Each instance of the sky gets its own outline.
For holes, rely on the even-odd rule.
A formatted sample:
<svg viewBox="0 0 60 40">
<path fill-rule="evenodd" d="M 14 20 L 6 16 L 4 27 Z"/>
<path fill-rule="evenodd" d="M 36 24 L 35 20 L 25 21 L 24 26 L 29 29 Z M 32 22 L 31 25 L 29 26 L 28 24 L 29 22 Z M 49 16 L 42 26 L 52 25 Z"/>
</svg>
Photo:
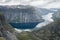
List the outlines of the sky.
<svg viewBox="0 0 60 40">
<path fill-rule="evenodd" d="M 15 5 L 29 5 L 37 7 L 46 8 L 60 8 L 60 0 L 0 0 L 0 5 L 10 5 L 8 6 Z"/>
</svg>

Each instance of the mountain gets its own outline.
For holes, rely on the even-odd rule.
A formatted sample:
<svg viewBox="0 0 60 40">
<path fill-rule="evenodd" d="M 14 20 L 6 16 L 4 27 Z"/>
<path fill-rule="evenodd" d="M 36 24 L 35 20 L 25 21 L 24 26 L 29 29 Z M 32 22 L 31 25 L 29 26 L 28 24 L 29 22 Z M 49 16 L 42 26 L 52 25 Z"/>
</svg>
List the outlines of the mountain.
<svg viewBox="0 0 60 40">
<path fill-rule="evenodd" d="M 57 13 L 56 11 L 54 15 L 53 13 L 53 18 L 54 20 L 59 19 L 60 19 L 60 15 L 59 17 L 60 13 L 60 10 L 57 11 Z"/>
<path fill-rule="evenodd" d="M 0 11 L 4 13 L 4 14 L 7 19 L 7 21 L 12 22 L 21 22 L 19 23 L 26 22 L 40 22 L 44 19 L 42 19 L 40 14 L 38 15 L 37 16 L 37 11 L 34 9 L 36 8 L 31 6 L 27 5 L 29 6 L 25 6 L 21 5 L 23 6 L 19 5 L 17 6 L 0 6 Z M 13 15 L 14 15 L 14 16 L 13 17 Z"/>
<path fill-rule="evenodd" d="M 14 28 L 9 24 L 8 23 L 5 18 L 5 17 L 1 12 L 0 15 L 0 39 L 9 40 L 18 40 L 16 37 Z"/>
<path fill-rule="evenodd" d="M 17 36 L 19 40 L 22 39 L 20 40 L 31 40 L 29 39 L 34 40 L 60 40 L 60 25 L 59 24 L 60 22 L 56 21 L 52 23 L 43 27 L 38 30 L 30 32 L 24 32 L 24 31 L 18 34 Z M 25 39 L 23 39 L 23 38 L 24 38 Z"/>
<path fill-rule="evenodd" d="M 47 25 L 42 27 L 38 30 L 34 30 L 31 32 L 26 32 L 28 31 L 24 32 L 24 31 L 18 34 L 17 36 L 19 40 L 22 39 L 20 40 L 60 40 L 60 18 L 58 17 L 57 17 L 58 18 L 53 20 L 55 21 Z M 57 14 L 52 14 L 55 15 L 55 19 L 57 15 L 60 13 L 55 13 Z M 20 35 L 20 36 L 19 37 L 19 35 Z M 23 39 L 23 38 L 24 38 L 25 39 Z"/>
<path fill-rule="evenodd" d="M 4 17 L 5 16 L 7 21 L 10 23 L 12 23 L 10 24 L 16 28 L 24 28 L 26 29 L 26 27 L 29 28 L 34 28 L 37 24 L 45 21 L 45 20 L 41 17 L 50 13 L 54 13 L 58 12 L 59 9 L 60 11 L 60 9 L 56 8 L 47 9 L 45 8 L 39 8 L 28 5 L 19 5 L 15 6 L 17 5 L 10 6 L 6 5 L 7 6 L 0 6 L 0 11 L 4 13 Z M 16 24 L 17 22 L 17 26 Z M 23 23 L 23 27 L 22 26 Z M 13 17 L 13 15 L 14 15 L 14 16 Z M 28 24 L 28 25 L 27 26 L 27 24 Z M 19 26 L 18 27 L 18 25 L 19 25 Z M 30 27 L 28 27 L 28 26 L 29 26 Z"/>
<path fill-rule="evenodd" d="M 17 40 L 17 38 L 20 40 L 60 40 L 60 16 L 59 15 L 60 15 L 60 11 L 59 11 L 60 9 L 52 8 L 53 9 L 35 8 L 35 7 L 31 7 L 31 6 L 20 6 L 20 7 L 17 7 L 17 6 L 10 6 L 8 7 L 8 6 L 0 6 L 0 11 L 2 11 L 4 13 L 4 15 L 3 14 L 0 14 L 0 19 L 1 20 L 0 23 L 1 25 L 0 26 L 1 28 L 0 28 L 1 31 L 0 31 L 0 35 L 3 39 L 6 39 L 6 40 Z M 20 33 L 15 34 L 15 31 L 14 28 L 6 22 L 16 22 L 17 21 L 17 22 L 21 22 L 21 21 L 27 23 L 27 22 L 40 22 L 41 20 L 44 20 L 44 19 L 42 19 L 42 15 L 46 15 L 50 13 L 55 13 L 53 15 L 54 22 L 52 22 L 52 23 L 44 26 L 40 28 L 38 30 L 34 30 L 32 32 L 23 31 Z M 5 15 L 6 19 L 4 18 Z M 18 18 L 16 19 L 17 16 Z M 21 15 L 23 15 L 22 17 Z M 18 37 L 16 38 L 16 36 Z M 21 19 L 21 18 L 23 18 Z M 28 18 L 26 19 L 26 18 Z M 26 8 L 27 7 L 27 8 Z M 20 16 L 21 16 L 21 17 Z M 20 17 L 20 18 L 19 17 Z M 47 17 L 46 17 L 47 18 Z M 7 21 L 6 21 L 7 20 Z M 43 21 L 44 22 L 44 21 Z"/>
<path fill-rule="evenodd" d="M 24 6 L 26 5 L 14 5 L 10 6 L 6 5 L 7 6 L 0 6 L 0 11 L 3 12 L 7 20 L 7 21 L 12 22 L 20 22 L 20 23 L 24 22 L 22 23 L 27 22 L 40 22 L 44 19 L 42 19 L 42 15 L 45 15 L 49 13 L 56 13 L 59 9 L 60 11 L 60 9 L 56 8 L 47 9 L 45 8 L 39 8 L 28 5 Z M 13 15 L 14 15 L 14 16 L 13 17 Z"/>
</svg>

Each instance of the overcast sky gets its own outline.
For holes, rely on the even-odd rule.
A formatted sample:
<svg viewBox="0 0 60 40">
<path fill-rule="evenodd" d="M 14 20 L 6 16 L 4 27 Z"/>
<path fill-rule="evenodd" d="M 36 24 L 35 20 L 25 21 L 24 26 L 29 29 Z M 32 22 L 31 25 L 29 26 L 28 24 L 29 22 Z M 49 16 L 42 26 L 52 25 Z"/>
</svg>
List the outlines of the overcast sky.
<svg viewBox="0 0 60 40">
<path fill-rule="evenodd" d="M 60 0 L 0 0 L 0 5 L 27 5 L 36 6 L 44 8 L 60 8 Z"/>
</svg>

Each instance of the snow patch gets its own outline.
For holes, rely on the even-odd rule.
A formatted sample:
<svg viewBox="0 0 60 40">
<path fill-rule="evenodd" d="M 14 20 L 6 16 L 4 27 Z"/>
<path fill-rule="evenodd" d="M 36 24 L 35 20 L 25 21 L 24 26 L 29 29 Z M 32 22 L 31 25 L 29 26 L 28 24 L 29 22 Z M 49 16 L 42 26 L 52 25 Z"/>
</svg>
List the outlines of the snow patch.
<svg viewBox="0 0 60 40">
<path fill-rule="evenodd" d="M 24 32 L 22 31 L 27 31 L 31 32 L 33 30 L 29 29 L 19 29 L 15 28 L 15 30 L 19 33 Z"/>
<path fill-rule="evenodd" d="M 33 29 L 35 30 L 36 28 L 36 30 L 41 28 L 42 27 L 47 25 L 53 22 L 54 20 L 52 18 L 52 14 L 54 13 L 50 13 L 46 15 L 43 15 L 42 17 L 45 21 L 36 25 L 37 26 Z"/>
</svg>

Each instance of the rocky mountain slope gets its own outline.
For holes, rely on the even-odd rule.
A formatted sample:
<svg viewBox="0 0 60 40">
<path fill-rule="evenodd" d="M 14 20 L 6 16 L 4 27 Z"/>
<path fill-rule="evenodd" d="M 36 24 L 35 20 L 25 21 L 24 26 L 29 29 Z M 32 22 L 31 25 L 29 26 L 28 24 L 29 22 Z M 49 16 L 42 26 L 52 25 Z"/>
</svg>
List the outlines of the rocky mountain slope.
<svg viewBox="0 0 60 40">
<path fill-rule="evenodd" d="M 0 14 L 0 37 L 4 38 L 4 40 L 18 40 L 15 35 L 15 32 L 13 28 L 11 28 L 13 27 L 9 25 L 6 20 L 4 15 L 1 13 Z"/>
<path fill-rule="evenodd" d="M 44 19 L 42 19 L 40 14 L 37 14 L 37 10 L 35 9 L 36 8 L 28 5 L 26 6 L 20 5 L 16 5 L 18 6 L 0 6 L 0 11 L 3 12 L 8 22 L 18 22 L 22 23 L 23 22 L 40 22 Z M 14 16 L 13 17 L 13 15 L 14 15 Z"/>
<path fill-rule="evenodd" d="M 55 21 L 47 25 L 42 27 L 38 30 L 34 30 L 31 32 L 26 32 L 28 31 L 24 32 L 24 31 L 18 34 L 17 36 L 19 40 L 56 40 L 60 40 L 60 15 L 59 17 L 60 13 L 60 12 L 55 13 L 57 14 L 53 14 L 53 17 L 52 17 L 54 20 Z M 19 37 L 19 35 L 20 35 L 20 36 Z M 23 39 L 23 38 L 24 38 L 25 39 Z"/>
<path fill-rule="evenodd" d="M 3 12 L 8 22 L 41 22 L 43 20 L 41 16 L 44 15 L 48 14 L 49 13 L 55 13 L 59 10 L 60 10 L 59 8 L 53 8 L 49 9 L 43 8 L 39 8 L 28 5 L 24 6 L 26 5 L 14 5 L 10 6 L 6 5 L 7 6 L 0 6 L 0 11 Z M 13 15 L 14 15 L 14 16 L 13 17 Z"/>
<path fill-rule="evenodd" d="M 60 25 L 59 24 L 60 24 L 60 21 L 59 20 L 60 20 L 60 16 L 59 15 L 60 15 L 60 11 L 58 11 L 56 12 L 56 10 L 60 10 L 60 9 L 50 9 L 48 10 L 48 9 L 43 9 L 41 8 L 39 9 L 39 8 L 36 8 L 36 10 L 38 9 L 38 11 L 35 11 L 35 9 L 29 6 L 28 8 L 24 7 L 22 9 L 18 7 L 18 8 L 15 7 L 14 9 L 14 6 L 13 7 L 2 7 L 0 6 L 0 11 L 5 12 L 5 14 L 4 15 L 3 14 L 0 14 L 0 37 L 4 37 L 0 39 L 4 39 L 4 40 L 17 40 L 17 38 L 18 38 L 19 40 L 60 40 Z M 7 23 L 6 19 L 4 18 L 4 15 L 6 16 L 6 18 L 9 18 L 8 22 L 10 20 L 11 21 L 11 20 L 14 21 L 16 19 L 17 16 L 20 17 L 19 13 L 20 14 L 23 13 L 24 18 L 22 19 L 23 21 L 22 22 L 25 22 L 26 21 L 25 18 L 27 18 L 27 20 L 30 20 L 31 21 L 30 19 L 32 19 L 34 18 L 37 17 L 36 19 L 38 18 L 38 21 L 41 21 L 42 20 L 42 18 L 40 19 L 41 16 L 40 16 L 40 14 L 42 15 L 44 15 L 49 13 L 55 13 L 53 14 L 54 17 L 53 18 L 54 19 L 54 22 L 45 26 L 40 28 L 39 30 L 35 30 L 31 32 L 26 32 L 24 31 L 15 35 L 15 30 L 11 27 L 12 26 Z M 38 18 L 38 15 L 35 15 L 35 14 L 39 14 L 39 18 Z M 21 19 L 17 18 L 18 20 L 21 20 Z M 25 16 L 28 15 L 29 17 Z M 34 17 L 32 18 L 31 15 Z M 36 20 L 35 19 L 33 20 L 34 21 L 34 20 L 37 21 L 37 20 Z M 16 38 L 16 36 L 18 37 Z M 20 22 L 20 21 L 17 21 Z M 3 9 L 5 9 L 3 10 Z M 15 15 L 13 16 L 13 15 Z M 12 19 L 10 20 L 10 19 Z M 35 13 L 36 12 L 36 13 Z M 40 14 L 39 13 L 40 13 Z M 33 14 L 33 15 L 32 15 Z M 22 16 L 21 16 L 22 17 Z M 23 19 L 24 19 L 24 20 Z M 29 21 L 28 21 L 29 22 Z"/>
</svg>

